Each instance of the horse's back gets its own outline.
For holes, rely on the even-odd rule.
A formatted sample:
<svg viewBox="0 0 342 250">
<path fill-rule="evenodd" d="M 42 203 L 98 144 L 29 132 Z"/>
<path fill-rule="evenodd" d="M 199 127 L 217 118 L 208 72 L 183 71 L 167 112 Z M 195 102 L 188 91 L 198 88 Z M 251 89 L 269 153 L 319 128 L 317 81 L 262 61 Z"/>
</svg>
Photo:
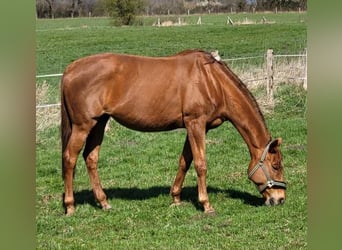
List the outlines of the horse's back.
<svg viewBox="0 0 342 250">
<path fill-rule="evenodd" d="M 85 119 L 92 119 L 107 113 L 124 125 L 134 129 L 147 131 L 166 130 L 184 126 L 183 121 L 184 114 L 197 113 L 203 113 L 211 105 L 207 99 L 207 87 L 205 86 L 208 82 L 200 68 L 199 63 L 203 64 L 203 52 L 184 52 L 180 54 L 168 57 L 147 57 L 105 53 L 82 58 L 70 64 L 65 71 L 62 84 L 63 93 L 73 106 L 74 114 Z M 200 110 L 193 110 L 201 104 Z"/>
</svg>

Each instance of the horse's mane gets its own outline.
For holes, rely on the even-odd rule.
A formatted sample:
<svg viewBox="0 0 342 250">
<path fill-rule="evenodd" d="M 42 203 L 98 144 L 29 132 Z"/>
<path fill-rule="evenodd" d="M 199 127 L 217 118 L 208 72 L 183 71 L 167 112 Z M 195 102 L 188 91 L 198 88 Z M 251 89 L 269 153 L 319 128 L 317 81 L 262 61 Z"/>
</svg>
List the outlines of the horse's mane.
<svg viewBox="0 0 342 250">
<path fill-rule="evenodd" d="M 254 96 L 247 87 L 237 75 L 229 68 L 227 64 L 221 61 L 217 61 L 215 60 L 221 67 L 229 76 L 229 77 L 233 78 L 233 81 L 232 81 L 243 93 L 246 97 L 250 99 L 255 109 L 259 114 L 261 118 L 265 125 L 266 127 L 265 119 L 263 114 L 260 109 L 259 105 Z"/>
<path fill-rule="evenodd" d="M 221 68 L 229 77 L 233 79 L 232 83 L 236 85 L 243 93 L 245 96 L 251 100 L 252 104 L 255 109 L 259 114 L 261 118 L 265 125 L 265 119 L 255 98 L 244 83 L 242 81 L 228 66 L 227 64 L 220 60 L 216 60 L 213 55 L 209 52 L 199 49 L 190 49 L 188 50 L 182 51 L 176 54 L 175 56 L 192 54 L 193 53 L 200 53 L 204 55 L 206 59 L 205 64 L 212 64 L 216 63 L 219 64 Z"/>
<path fill-rule="evenodd" d="M 203 50 L 197 49 L 189 49 L 187 50 L 186 50 L 179 52 L 176 54 L 174 55 L 177 56 L 182 55 L 186 55 L 198 52 L 201 53 L 206 53 L 210 54 L 210 53 Z"/>
<path fill-rule="evenodd" d="M 203 53 L 208 57 L 208 61 L 204 64 L 210 64 L 215 63 L 219 64 L 221 68 L 229 77 L 233 79 L 232 83 L 236 85 L 243 93 L 247 98 L 251 100 L 252 104 L 256 111 L 260 116 L 266 127 L 266 125 L 264 116 L 260 109 L 259 105 L 255 98 L 247 87 L 242 81 L 229 67 L 226 63 L 220 60 L 216 60 L 212 54 L 208 52 L 199 50 L 197 51 Z"/>
</svg>

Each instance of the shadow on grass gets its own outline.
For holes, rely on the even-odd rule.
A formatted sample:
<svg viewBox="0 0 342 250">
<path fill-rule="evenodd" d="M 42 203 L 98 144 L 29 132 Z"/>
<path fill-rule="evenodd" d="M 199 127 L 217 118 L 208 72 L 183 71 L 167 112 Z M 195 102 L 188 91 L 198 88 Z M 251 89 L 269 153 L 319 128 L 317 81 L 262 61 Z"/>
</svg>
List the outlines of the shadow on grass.
<svg viewBox="0 0 342 250">
<path fill-rule="evenodd" d="M 264 198 L 256 196 L 246 192 L 238 190 L 232 189 L 228 189 L 227 192 L 228 193 L 228 197 L 235 199 L 239 199 L 243 201 L 244 203 L 245 204 L 257 207 L 258 206 L 263 206 L 265 201 Z"/>
<path fill-rule="evenodd" d="M 169 186 L 155 186 L 148 188 L 138 188 L 134 187 L 128 188 L 114 188 L 104 189 L 108 200 L 116 199 L 133 200 L 145 200 L 157 197 L 161 195 L 169 196 L 170 188 Z M 225 190 L 209 186 L 207 189 L 209 194 L 216 193 L 222 193 L 226 195 L 227 199 L 237 199 L 241 200 L 245 204 L 252 206 L 260 206 L 264 204 L 264 199 L 262 198 L 243 191 L 232 189 Z M 100 208 L 99 204 L 95 201 L 94 196 L 92 190 L 84 190 L 74 193 L 75 199 L 75 205 L 88 204 L 94 207 Z M 197 193 L 198 191 L 196 186 L 192 187 L 185 187 L 182 189 L 182 193 L 181 197 L 183 201 L 192 203 L 197 210 L 203 210 L 197 199 Z"/>
</svg>

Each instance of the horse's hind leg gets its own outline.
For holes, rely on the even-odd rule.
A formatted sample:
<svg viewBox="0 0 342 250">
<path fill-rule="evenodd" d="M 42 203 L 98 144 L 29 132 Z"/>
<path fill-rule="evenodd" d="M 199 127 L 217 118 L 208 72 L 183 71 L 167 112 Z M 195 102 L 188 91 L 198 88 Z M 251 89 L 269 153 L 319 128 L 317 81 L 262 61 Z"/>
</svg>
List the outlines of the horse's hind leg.
<svg viewBox="0 0 342 250">
<path fill-rule="evenodd" d="M 174 183 L 172 187 L 170 192 L 173 199 L 173 204 L 177 205 L 181 203 L 181 197 L 180 199 L 182 187 L 185 177 L 186 174 L 190 166 L 193 159 L 189 141 L 187 135 L 184 145 L 182 153 L 179 160 L 179 169 L 175 178 Z"/>
<path fill-rule="evenodd" d="M 88 132 L 85 130 L 78 127 L 74 126 L 67 146 L 63 153 L 64 170 L 64 183 L 65 187 L 64 200 L 64 205 L 66 210 L 66 214 L 69 215 L 73 214 L 75 210 L 74 203 L 73 186 L 74 168 L 75 168 L 78 156 L 85 142 Z"/>
<path fill-rule="evenodd" d="M 86 163 L 87 169 L 92 187 L 95 198 L 101 205 L 103 209 L 110 209 L 111 207 L 106 200 L 106 196 L 102 188 L 98 174 L 97 167 L 99 156 L 100 147 L 103 140 L 104 132 L 106 124 L 109 118 L 110 117 L 106 115 L 99 118 L 97 124 L 93 127 L 88 136 L 83 154 L 84 159 Z"/>
</svg>

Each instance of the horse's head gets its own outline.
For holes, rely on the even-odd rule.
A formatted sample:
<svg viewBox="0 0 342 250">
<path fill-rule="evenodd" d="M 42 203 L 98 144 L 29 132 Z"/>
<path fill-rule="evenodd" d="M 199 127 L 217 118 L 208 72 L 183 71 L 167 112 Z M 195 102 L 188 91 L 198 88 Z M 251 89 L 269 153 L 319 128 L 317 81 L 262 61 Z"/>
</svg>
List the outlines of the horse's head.
<svg viewBox="0 0 342 250">
<path fill-rule="evenodd" d="M 273 205 L 284 204 L 286 195 L 285 193 L 286 187 L 286 183 L 284 182 L 283 169 L 281 158 L 281 154 L 279 146 L 282 142 L 282 138 L 278 138 L 268 143 L 261 156 L 257 163 L 252 161 L 249 172 L 248 177 L 256 184 L 257 188 L 266 200 L 265 205 Z"/>
</svg>

